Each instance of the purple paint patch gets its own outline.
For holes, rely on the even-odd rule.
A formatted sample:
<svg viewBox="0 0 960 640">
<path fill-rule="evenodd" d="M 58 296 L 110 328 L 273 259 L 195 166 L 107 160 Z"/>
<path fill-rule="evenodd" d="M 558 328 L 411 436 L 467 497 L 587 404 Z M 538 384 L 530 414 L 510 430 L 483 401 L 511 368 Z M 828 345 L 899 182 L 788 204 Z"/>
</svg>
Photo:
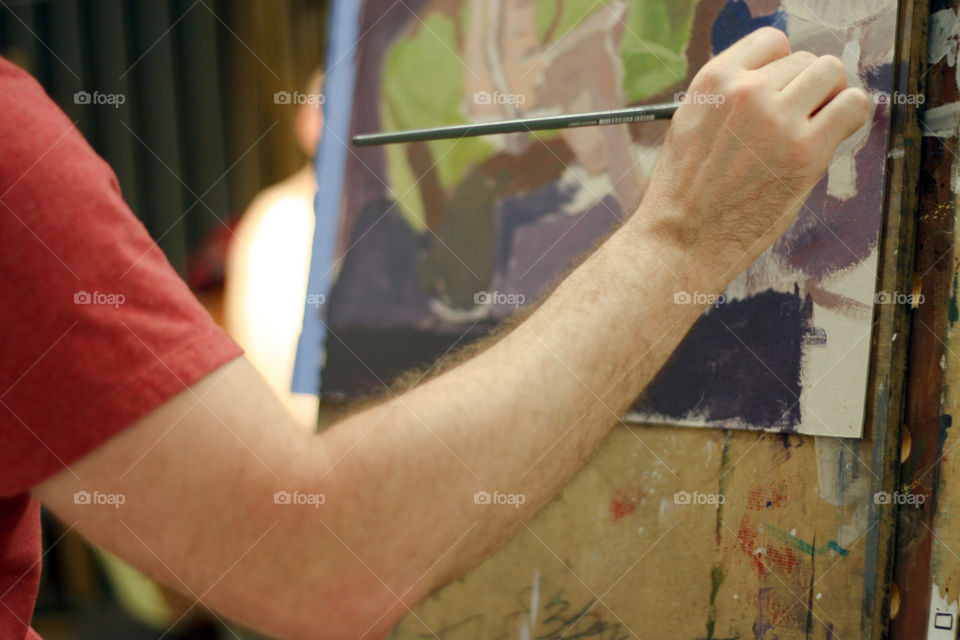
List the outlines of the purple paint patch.
<svg viewBox="0 0 960 640">
<path fill-rule="evenodd" d="M 797 291 L 791 294 L 767 291 L 742 301 L 732 301 L 719 306 L 700 318 L 663 368 L 646 389 L 635 410 L 646 415 L 657 415 L 676 420 L 702 419 L 710 424 L 722 425 L 742 420 L 758 427 L 785 430 L 794 430 L 800 421 L 801 366 L 804 341 L 810 330 L 813 306 L 809 297 L 802 298 Z"/>
</svg>

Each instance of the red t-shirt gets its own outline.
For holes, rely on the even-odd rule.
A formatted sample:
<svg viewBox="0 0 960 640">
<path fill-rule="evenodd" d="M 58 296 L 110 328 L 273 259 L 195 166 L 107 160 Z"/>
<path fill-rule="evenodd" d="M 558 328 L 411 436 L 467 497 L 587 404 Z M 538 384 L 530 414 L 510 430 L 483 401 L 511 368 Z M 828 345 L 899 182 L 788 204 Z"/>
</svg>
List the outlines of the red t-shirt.
<svg viewBox="0 0 960 640">
<path fill-rule="evenodd" d="M 39 504 L 27 490 L 62 469 L 196 381 L 242 353 L 238 346 L 216 327 L 126 205 L 112 170 L 88 145 L 80 133 L 30 76 L 0 57 L 0 355 L 0 639 L 38 638 L 29 625 L 36 599 L 41 563 Z"/>
</svg>

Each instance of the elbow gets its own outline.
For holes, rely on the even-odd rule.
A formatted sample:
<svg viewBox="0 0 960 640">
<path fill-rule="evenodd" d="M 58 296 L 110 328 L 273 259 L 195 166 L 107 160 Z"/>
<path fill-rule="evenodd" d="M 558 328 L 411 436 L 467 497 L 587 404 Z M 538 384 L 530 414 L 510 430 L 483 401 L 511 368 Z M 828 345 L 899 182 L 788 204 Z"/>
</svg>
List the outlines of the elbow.
<svg viewBox="0 0 960 640">
<path fill-rule="evenodd" d="M 377 594 L 342 591 L 334 595 L 317 595 L 312 610 L 301 612 L 287 629 L 278 631 L 279 637 L 297 640 L 386 640 L 391 634 L 395 626 L 399 623 L 410 608 L 393 598 L 391 603 L 382 603 L 383 599 Z"/>
<path fill-rule="evenodd" d="M 315 629 L 306 636 L 312 638 L 323 637 L 332 640 L 386 640 L 416 602 L 393 594 L 386 586 L 374 577 L 371 584 L 346 586 L 351 582 L 355 583 L 357 579 L 355 575 L 338 581 L 331 588 L 327 595 L 325 607 L 338 622 L 334 625 L 319 625 L 325 627 L 324 635 L 320 636 Z"/>
</svg>

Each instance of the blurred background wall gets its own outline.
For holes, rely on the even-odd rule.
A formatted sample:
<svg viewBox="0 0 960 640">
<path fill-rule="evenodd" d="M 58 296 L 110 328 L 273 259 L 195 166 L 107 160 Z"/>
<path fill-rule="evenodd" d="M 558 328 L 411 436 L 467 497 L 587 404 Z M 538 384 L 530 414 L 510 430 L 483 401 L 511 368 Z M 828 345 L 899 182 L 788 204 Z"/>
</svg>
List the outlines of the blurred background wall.
<svg viewBox="0 0 960 640">
<path fill-rule="evenodd" d="M 31 72 L 116 172 L 128 203 L 182 274 L 186 276 L 187 256 L 206 237 L 241 211 L 257 191 L 302 167 L 303 159 L 291 132 L 294 109 L 274 101 L 275 92 L 300 90 L 323 58 L 326 0 L 3 0 L 0 4 L 0 53 Z M 122 105 L 82 103 L 79 92 L 125 96 Z"/>
</svg>

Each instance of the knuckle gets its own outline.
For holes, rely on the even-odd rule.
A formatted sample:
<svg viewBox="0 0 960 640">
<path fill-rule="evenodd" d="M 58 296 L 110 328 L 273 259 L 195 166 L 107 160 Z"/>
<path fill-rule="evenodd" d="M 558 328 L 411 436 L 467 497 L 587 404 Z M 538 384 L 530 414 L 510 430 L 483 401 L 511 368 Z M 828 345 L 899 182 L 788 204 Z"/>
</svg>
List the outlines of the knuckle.
<svg viewBox="0 0 960 640">
<path fill-rule="evenodd" d="M 758 97 L 762 88 L 762 84 L 750 76 L 745 75 L 727 83 L 723 88 L 723 92 L 729 101 L 736 106 L 742 106 L 754 102 Z"/>
<path fill-rule="evenodd" d="M 865 118 L 869 115 L 871 104 L 866 92 L 859 88 L 848 91 L 847 93 L 849 97 L 847 99 L 852 103 L 854 111 Z"/>
<path fill-rule="evenodd" d="M 817 63 L 827 77 L 838 79 L 846 79 L 846 68 L 843 62 L 835 56 L 831 55 L 823 55 L 817 61 Z"/>
<path fill-rule="evenodd" d="M 796 59 L 809 65 L 816 61 L 819 57 L 817 55 L 809 51 L 805 50 L 801 50 L 796 52 L 792 54 Z"/>
<path fill-rule="evenodd" d="M 708 63 L 702 67 L 697 74 L 694 82 L 698 86 L 712 89 L 720 87 L 726 80 L 728 72 L 722 65 L 714 63 Z"/>
<path fill-rule="evenodd" d="M 790 49 L 790 44 L 789 39 L 783 31 L 774 27 L 766 26 L 758 29 L 758 36 L 763 38 L 768 41 L 770 45 L 777 47 L 781 51 L 789 53 Z"/>
<path fill-rule="evenodd" d="M 840 101 L 840 105 L 841 109 L 838 113 L 836 120 L 841 124 L 848 124 L 852 129 L 860 126 L 866 122 L 870 115 L 871 104 L 869 99 L 864 91 L 860 89 L 849 89 L 842 92 L 836 99 Z"/>
</svg>

